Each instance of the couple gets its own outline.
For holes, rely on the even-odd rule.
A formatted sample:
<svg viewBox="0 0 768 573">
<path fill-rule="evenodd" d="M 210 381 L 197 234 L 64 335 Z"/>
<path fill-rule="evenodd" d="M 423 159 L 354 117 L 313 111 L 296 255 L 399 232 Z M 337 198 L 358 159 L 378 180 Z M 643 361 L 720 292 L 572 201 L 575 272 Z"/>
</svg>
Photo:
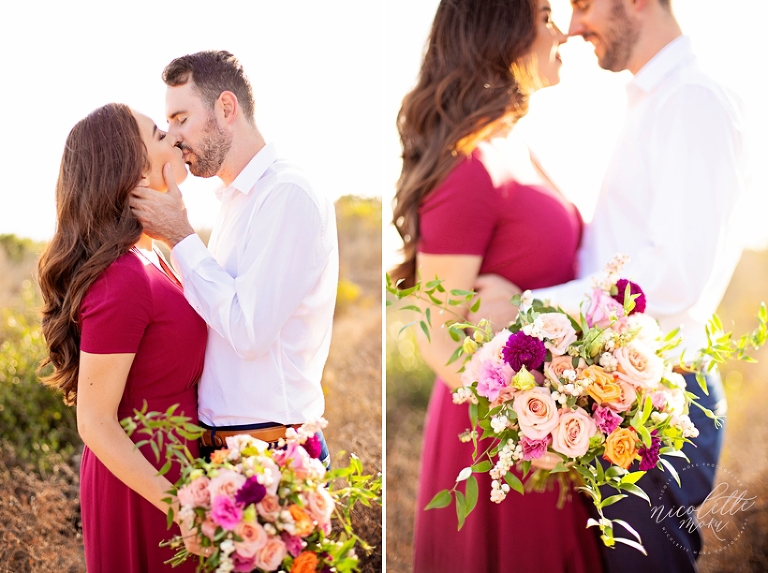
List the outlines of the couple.
<svg viewBox="0 0 768 573">
<path fill-rule="evenodd" d="M 178 465 L 163 477 L 150 447 L 136 450 L 118 422 L 147 402 L 149 411 L 164 411 L 172 405 L 208 430 L 200 442 L 187 444 L 194 456 L 222 445 L 225 436 L 244 432 L 272 443 L 285 435 L 286 427 L 321 417 L 325 408 L 320 379 L 329 349 L 338 275 L 338 252 L 333 205 L 314 192 L 299 169 L 279 158 L 274 146 L 265 142 L 255 125 L 252 89 L 239 61 L 226 51 L 204 51 L 175 59 L 164 70 L 168 132 L 162 131 L 148 117 L 121 104 L 109 104 L 92 112 L 72 129 L 67 140 L 56 189 L 58 227 L 39 264 L 39 278 L 45 304 L 43 329 L 54 371 L 47 382 L 61 388 L 66 401 L 77 404 L 78 429 L 85 444 L 81 467 L 81 510 L 87 570 L 138 573 L 172 570 L 165 562 L 174 552 L 157 544 L 180 531 L 166 529 L 167 504 L 161 501 L 179 476 Z M 189 224 L 177 185 L 187 177 L 185 162 L 195 176 L 221 178 L 221 210 L 207 250 Z M 174 270 L 153 247 L 152 236 L 171 247 Z M 188 560 L 180 570 L 195 571 L 195 560 Z M 321 433 L 323 461 L 330 458 Z M 189 550 L 201 550 L 188 540 Z"/>
<path fill-rule="evenodd" d="M 631 256 L 626 272 L 646 290 L 649 312 L 667 332 L 683 324 L 688 353 L 706 344 L 703 324 L 716 309 L 741 254 L 733 223 L 746 172 L 739 102 L 698 69 L 688 38 L 683 35 L 668 0 L 573 0 L 569 34 L 593 42 L 599 66 L 615 72 L 629 70 L 635 78 L 629 83 L 627 120 L 603 183 L 593 221 L 584 228 L 578 211 L 559 191 L 528 152 L 520 162 L 507 135 L 526 110 L 530 92 L 558 83 L 561 63 L 557 48 L 568 39 L 552 22 L 549 0 L 443 0 L 437 10 L 416 88 L 405 97 L 398 120 L 403 150 L 403 165 L 393 218 L 404 242 L 405 261 L 392 273 L 407 286 L 417 279 L 443 278 L 448 289 L 477 290 L 483 303 L 478 313 L 502 329 L 515 315 L 508 299 L 522 289 L 531 289 L 534 296 L 573 309 L 591 288 L 590 276 L 602 270 L 617 252 Z M 632 496 L 605 509 L 607 517 L 624 519 L 641 534 L 648 558 L 630 547 L 604 548 L 594 528 L 585 529 L 589 513 L 585 499 L 573 491 L 562 509 L 557 509 L 558 490 L 510 496 L 498 506 L 489 501 L 490 476 L 479 473 L 480 500 L 460 532 L 445 510 L 422 510 L 439 490 L 451 488 L 458 473 L 471 460 L 472 444 L 456 440 L 469 426 L 466 407 L 452 404 L 451 389 L 462 385 L 455 365 L 445 366 L 456 345 L 436 325 L 431 344 L 422 336 L 419 350 L 441 380 L 434 387 L 426 418 L 415 531 L 414 571 L 418 573 L 487 572 L 622 572 L 695 571 L 702 541 L 698 532 L 681 528 L 675 518 L 657 524 L 646 501 Z M 692 462 L 679 461 L 682 489 L 667 474 L 654 468 L 639 483 L 655 504 L 671 509 L 699 506 L 711 491 L 723 433 L 695 407 L 690 414 L 701 435 L 683 449 Z M 725 407 L 721 382 L 715 373 L 708 376 L 709 396 L 702 395 L 692 375 L 686 376 L 689 391 L 699 394 L 701 404 L 722 415 Z"/>
</svg>

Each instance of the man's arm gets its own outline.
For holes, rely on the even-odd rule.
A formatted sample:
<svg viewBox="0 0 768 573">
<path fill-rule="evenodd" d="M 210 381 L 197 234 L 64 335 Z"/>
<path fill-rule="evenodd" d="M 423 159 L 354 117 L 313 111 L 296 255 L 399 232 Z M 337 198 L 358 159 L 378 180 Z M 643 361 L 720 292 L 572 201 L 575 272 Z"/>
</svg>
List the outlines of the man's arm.
<svg viewBox="0 0 768 573">
<path fill-rule="evenodd" d="M 228 341 L 237 354 L 245 359 L 252 359 L 265 353 L 274 342 L 283 327 L 302 301 L 317 283 L 334 247 L 323 233 L 328 217 L 303 188 L 291 183 L 273 189 L 249 224 L 247 236 L 240 238 L 245 243 L 238 276 L 233 277 L 219 265 L 196 235 L 189 236 L 175 246 L 172 252 L 173 263 L 181 272 L 186 298 L 207 324 Z"/>
</svg>

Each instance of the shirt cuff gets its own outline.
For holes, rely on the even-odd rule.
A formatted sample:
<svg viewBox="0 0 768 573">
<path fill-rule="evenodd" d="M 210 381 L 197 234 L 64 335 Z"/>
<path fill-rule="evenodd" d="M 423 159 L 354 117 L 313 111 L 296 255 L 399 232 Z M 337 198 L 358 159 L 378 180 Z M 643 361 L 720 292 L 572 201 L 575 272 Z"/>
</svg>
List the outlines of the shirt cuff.
<svg viewBox="0 0 768 573">
<path fill-rule="evenodd" d="M 182 279 L 186 277 L 188 273 L 192 271 L 204 260 L 212 256 L 198 235 L 194 233 L 181 240 L 171 251 L 171 259 L 173 266 L 182 274 Z"/>
</svg>

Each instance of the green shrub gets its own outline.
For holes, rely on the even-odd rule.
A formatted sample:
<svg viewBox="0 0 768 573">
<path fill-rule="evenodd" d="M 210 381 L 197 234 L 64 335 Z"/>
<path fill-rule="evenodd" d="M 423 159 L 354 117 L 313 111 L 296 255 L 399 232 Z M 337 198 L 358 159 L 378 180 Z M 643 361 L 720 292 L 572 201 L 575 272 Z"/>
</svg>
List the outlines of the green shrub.
<svg viewBox="0 0 768 573">
<path fill-rule="evenodd" d="M 57 453 L 65 459 L 70 457 L 81 443 L 77 430 L 74 408 L 65 406 L 59 393 L 41 384 L 37 371 L 40 362 L 47 352 L 37 314 L 38 298 L 30 281 L 25 281 L 22 297 L 25 304 L 23 310 L 0 309 L 0 439 L 13 448 L 19 461 L 32 464 L 42 473 L 49 469 Z"/>
</svg>

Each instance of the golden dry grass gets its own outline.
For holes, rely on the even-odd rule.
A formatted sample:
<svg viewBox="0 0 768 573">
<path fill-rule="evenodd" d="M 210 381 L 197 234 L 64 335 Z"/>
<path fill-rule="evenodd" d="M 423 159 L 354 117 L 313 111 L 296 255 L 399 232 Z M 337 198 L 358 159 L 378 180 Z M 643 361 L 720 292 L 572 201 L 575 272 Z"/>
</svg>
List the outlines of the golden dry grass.
<svg viewBox="0 0 768 573">
<path fill-rule="evenodd" d="M 740 513 L 742 534 L 732 545 L 723 544 L 715 538 L 711 529 L 703 529 L 706 553 L 698 560 L 702 573 L 754 573 L 768 571 L 768 431 L 768 349 L 764 348 L 755 354 L 759 364 L 731 363 L 721 369 L 729 405 L 725 439 L 717 483 L 724 480 L 734 482 L 733 475 L 742 483 L 741 489 L 756 498 L 755 505 Z M 401 386 L 413 386 L 413 380 L 404 381 L 387 373 L 387 573 L 407 573 L 411 571 L 413 525 L 424 414 L 426 403 L 422 396 L 409 398 Z M 743 256 L 718 311 L 725 326 L 740 334 L 750 331 L 756 326 L 755 314 L 761 301 L 768 301 L 768 251 L 757 252 L 747 251 Z M 398 342 L 387 333 L 388 359 L 392 356 L 390 346 Z M 388 324 L 405 319 L 389 311 Z"/>
</svg>

